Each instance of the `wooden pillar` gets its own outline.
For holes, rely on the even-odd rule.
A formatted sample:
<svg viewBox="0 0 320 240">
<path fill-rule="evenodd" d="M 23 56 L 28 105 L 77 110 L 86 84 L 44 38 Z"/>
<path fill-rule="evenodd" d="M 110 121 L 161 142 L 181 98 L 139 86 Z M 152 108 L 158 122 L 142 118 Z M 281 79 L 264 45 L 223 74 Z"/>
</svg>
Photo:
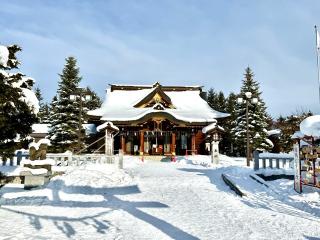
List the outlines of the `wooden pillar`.
<svg viewBox="0 0 320 240">
<path fill-rule="evenodd" d="M 140 131 L 140 155 L 143 155 L 144 151 L 144 131 Z"/>
<path fill-rule="evenodd" d="M 192 154 L 191 152 L 192 155 L 195 154 L 195 149 L 196 151 L 195 144 L 196 146 L 195 141 L 195 134 L 192 134 L 191 142 L 191 146 Z"/>
<path fill-rule="evenodd" d="M 121 137 L 121 149 L 124 155 L 126 152 L 125 137 L 123 134 Z"/>
<path fill-rule="evenodd" d="M 176 154 L 175 150 L 176 144 L 176 134 L 172 132 L 171 139 L 171 149 L 172 155 L 175 155 Z"/>
</svg>

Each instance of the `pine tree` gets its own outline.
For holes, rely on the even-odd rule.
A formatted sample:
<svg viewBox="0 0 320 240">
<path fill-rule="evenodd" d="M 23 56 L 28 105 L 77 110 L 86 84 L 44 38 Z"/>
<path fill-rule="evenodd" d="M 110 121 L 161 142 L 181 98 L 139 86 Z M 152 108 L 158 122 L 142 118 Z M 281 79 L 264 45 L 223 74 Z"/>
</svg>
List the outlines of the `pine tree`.
<svg viewBox="0 0 320 240">
<path fill-rule="evenodd" d="M 39 107 L 40 105 L 39 111 L 37 115 L 38 119 L 38 122 L 42 124 L 48 124 L 50 123 L 49 118 L 50 112 L 49 105 L 47 103 L 43 103 L 43 99 L 42 94 L 40 88 L 37 87 L 35 90 L 35 94 L 37 97 L 39 101 Z"/>
<path fill-rule="evenodd" d="M 87 87 L 85 92 L 86 92 L 85 94 L 90 96 L 90 100 L 84 101 L 83 105 L 84 105 L 83 109 L 85 122 L 89 121 L 88 120 L 87 112 L 91 110 L 97 109 L 97 108 L 101 107 L 102 102 L 99 96 L 92 90 L 88 87 Z"/>
<path fill-rule="evenodd" d="M 216 107 L 216 103 L 217 95 L 213 88 L 210 88 L 208 92 L 207 101 L 207 102 L 211 108 L 212 108 L 216 110 L 215 107 Z"/>
<path fill-rule="evenodd" d="M 77 66 L 77 60 L 73 57 L 66 58 L 66 63 L 61 75 L 59 73 L 60 79 L 58 91 L 58 97 L 54 99 L 51 105 L 51 110 L 52 114 L 51 121 L 52 126 L 49 134 L 50 136 L 51 142 L 56 151 L 65 152 L 63 151 L 69 150 L 73 151 L 76 150 L 80 150 L 83 146 L 83 145 L 80 146 L 79 138 L 81 142 L 83 142 L 84 134 L 84 130 L 79 122 L 84 123 L 83 113 L 80 120 L 80 101 L 75 98 L 71 99 L 71 96 L 74 96 L 78 94 L 78 85 L 82 78 L 79 75 L 79 69 Z"/>
<path fill-rule="evenodd" d="M 230 93 L 225 102 L 225 112 L 229 113 L 231 115 L 230 116 L 219 121 L 219 125 L 223 127 L 225 132 L 224 132 L 222 140 L 220 144 L 220 147 L 222 151 L 229 155 L 234 155 L 235 137 L 232 133 L 232 131 L 231 131 L 235 126 L 235 122 L 236 116 L 235 109 L 236 105 L 237 95 L 233 93 Z"/>
<path fill-rule="evenodd" d="M 261 93 L 259 90 L 259 84 L 253 79 L 254 75 L 251 69 L 248 67 L 245 71 L 244 77 L 240 93 L 240 96 L 245 96 L 246 92 L 252 92 L 252 98 L 257 98 L 258 103 L 254 104 L 255 103 L 248 102 L 248 115 L 249 139 L 251 150 L 270 150 L 272 147 L 272 145 L 268 139 L 267 132 L 267 122 L 268 116 L 267 116 L 265 103 L 261 97 Z M 246 143 L 247 135 L 246 122 L 246 102 L 242 100 L 242 103 L 236 103 L 236 119 L 234 123 L 235 127 L 232 129 L 232 133 L 235 137 L 235 141 L 237 150 L 241 155 L 245 155 L 246 151 Z"/>
<path fill-rule="evenodd" d="M 34 82 L 32 78 L 27 77 L 21 73 L 13 73 L 8 71 L 18 68 L 19 62 L 15 55 L 18 51 L 22 51 L 20 47 L 16 45 L 8 46 L 8 47 L 0 45 L 0 154 L 4 160 L 13 154 L 14 148 L 14 140 L 19 133 L 21 139 L 25 138 L 31 131 L 31 125 L 37 121 L 36 115 L 39 107 L 37 99 L 32 89 Z"/>
<path fill-rule="evenodd" d="M 226 99 L 223 92 L 221 91 L 217 94 L 216 105 L 216 110 L 222 112 L 226 112 Z"/>
</svg>

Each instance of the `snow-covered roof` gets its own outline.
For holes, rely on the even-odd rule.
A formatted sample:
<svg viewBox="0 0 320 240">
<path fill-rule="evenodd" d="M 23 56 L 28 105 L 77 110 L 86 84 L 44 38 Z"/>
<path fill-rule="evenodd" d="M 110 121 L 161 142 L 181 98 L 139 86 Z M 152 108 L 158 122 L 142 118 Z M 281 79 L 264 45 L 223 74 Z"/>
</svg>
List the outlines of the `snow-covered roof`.
<svg viewBox="0 0 320 240">
<path fill-rule="evenodd" d="M 32 133 L 39 134 L 39 133 L 48 134 L 50 129 L 50 124 L 33 124 L 32 127 Z M 95 124 L 82 124 L 83 128 L 85 129 L 86 135 L 88 135 L 93 134 L 97 132 Z"/>
<path fill-rule="evenodd" d="M 174 108 L 155 109 L 154 106 L 141 108 L 134 106 L 143 100 L 146 96 L 154 91 L 157 86 L 148 88 L 135 90 L 115 90 L 107 89 L 106 98 L 105 102 L 102 104 L 101 108 L 87 112 L 92 116 L 97 116 L 101 118 L 101 120 L 108 121 L 132 121 L 140 119 L 148 114 L 155 113 L 165 113 L 170 115 L 176 119 L 186 122 L 199 122 L 212 123 L 216 121 L 215 119 L 229 116 L 229 114 L 216 111 L 209 107 L 206 101 L 201 98 L 199 89 L 189 90 L 183 90 L 163 91 L 170 99 Z M 163 89 L 165 89 L 164 85 Z"/>
<path fill-rule="evenodd" d="M 302 132 L 301 134 L 301 131 L 296 131 L 291 137 L 291 139 L 301 139 L 305 136 Z"/>
<path fill-rule="evenodd" d="M 304 135 L 316 137 L 320 137 L 320 115 L 316 115 L 308 117 L 307 118 L 303 120 L 300 124 L 300 130 Z"/>
<path fill-rule="evenodd" d="M 45 133 L 47 134 L 49 132 L 50 124 L 33 124 L 32 127 L 32 133 Z"/>
<path fill-rule="evenodd" d="M 202 132 L 206 134 L 207 133 L 214 129 L 217 129 L 223 132 L 224 132 L 224 128 L 218 125 L 217 126 L 217 122 L 217 121 L 210 124 L 202 129 Z"/>
</svg>

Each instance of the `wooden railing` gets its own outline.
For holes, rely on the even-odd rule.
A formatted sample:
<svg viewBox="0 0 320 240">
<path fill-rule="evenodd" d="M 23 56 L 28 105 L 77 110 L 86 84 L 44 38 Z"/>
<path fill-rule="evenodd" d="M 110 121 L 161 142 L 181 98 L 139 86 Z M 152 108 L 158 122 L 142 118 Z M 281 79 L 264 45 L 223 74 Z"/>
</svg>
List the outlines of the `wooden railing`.
<svg viewBox="0 0 320 240">
<path fill-rule="evenodd" d="M 274 168 L 278 169 L 283 168 L 293 168 L 292 164 L 293 162 L 293 156 L 291 156 L 288 154 L 281 154 L 265 153 L 261 153 L 260 155 L 258 151 L 254 151 L 253 156 L 254 154 L 254 170 L 259 170 L 260 168 L 264 168 L 264 169 L 268 167 L 270 168 Z"/>
</svg>

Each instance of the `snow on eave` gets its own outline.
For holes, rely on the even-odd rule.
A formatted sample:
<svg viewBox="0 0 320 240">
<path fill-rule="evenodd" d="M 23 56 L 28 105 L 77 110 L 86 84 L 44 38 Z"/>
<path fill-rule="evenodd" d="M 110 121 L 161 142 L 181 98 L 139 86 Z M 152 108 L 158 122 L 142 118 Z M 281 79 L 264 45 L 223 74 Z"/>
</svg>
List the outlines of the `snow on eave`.
<svg viewBox="0 0 320 240">
<path fill-rule="evenodd" d="M 111 91 L 111 89 L 107 89 L 105 101 L 100 108 L 88 112 L 88 115 L 98 118 L 104 121 L 124 122 L 125 121 L 136 121 L 155 110 L 151 108 L 135 108 L 134 106 L 154 90 L 153 86 L 150 88 L 140 89 L 132 91 L 123 89 Z M 188 123 L 201 123 L 208 124 L 214 122 L 215 119 L 228 117 L 231 114 L 219 112 L 211 108 L 205 100 L 200 95 L 201 91 L 199 89 L 195 90 L 190 90 L 186 89 L 182 91 L 163 91 L 171 99 L 172 105 L 176 108 L 167 108 L 163 111 L 178 120 Z M 155 111 L 159 112 L 160 110 Z"/>
<path fill-rule="evenodd" d="M 174 118 L 181 121 L 189 123 L 204 123 L 202 122 L 211 123 L 217 120 L 213 118 L 205 118 L 207 119 L 201 118 L 192 118 L 180 116 L 177 114 L 170 111 L 171 109 L 160 110 L 156 110 L 152 108 L 148 108 L 147 110 L 133 117 L 112 117 L 104 116 L 106 117 L 101 117 L 101 120 L 106 121 L 136 121 L 140 119 L 149 114 L 154 113 L 163 113 L 171 115 Z"/>
<path fill-rule="evenodd" d="M 113 122 L 107 121 L 109 122 L 106 122 L 102 124 L 97 127 L 97 131 L 100 132 L 102 130 L 107 129 L 105 128 L 110 128 L 115 131 L 119 131 L 119 128 L 112 123 Z"/>
</svg>

